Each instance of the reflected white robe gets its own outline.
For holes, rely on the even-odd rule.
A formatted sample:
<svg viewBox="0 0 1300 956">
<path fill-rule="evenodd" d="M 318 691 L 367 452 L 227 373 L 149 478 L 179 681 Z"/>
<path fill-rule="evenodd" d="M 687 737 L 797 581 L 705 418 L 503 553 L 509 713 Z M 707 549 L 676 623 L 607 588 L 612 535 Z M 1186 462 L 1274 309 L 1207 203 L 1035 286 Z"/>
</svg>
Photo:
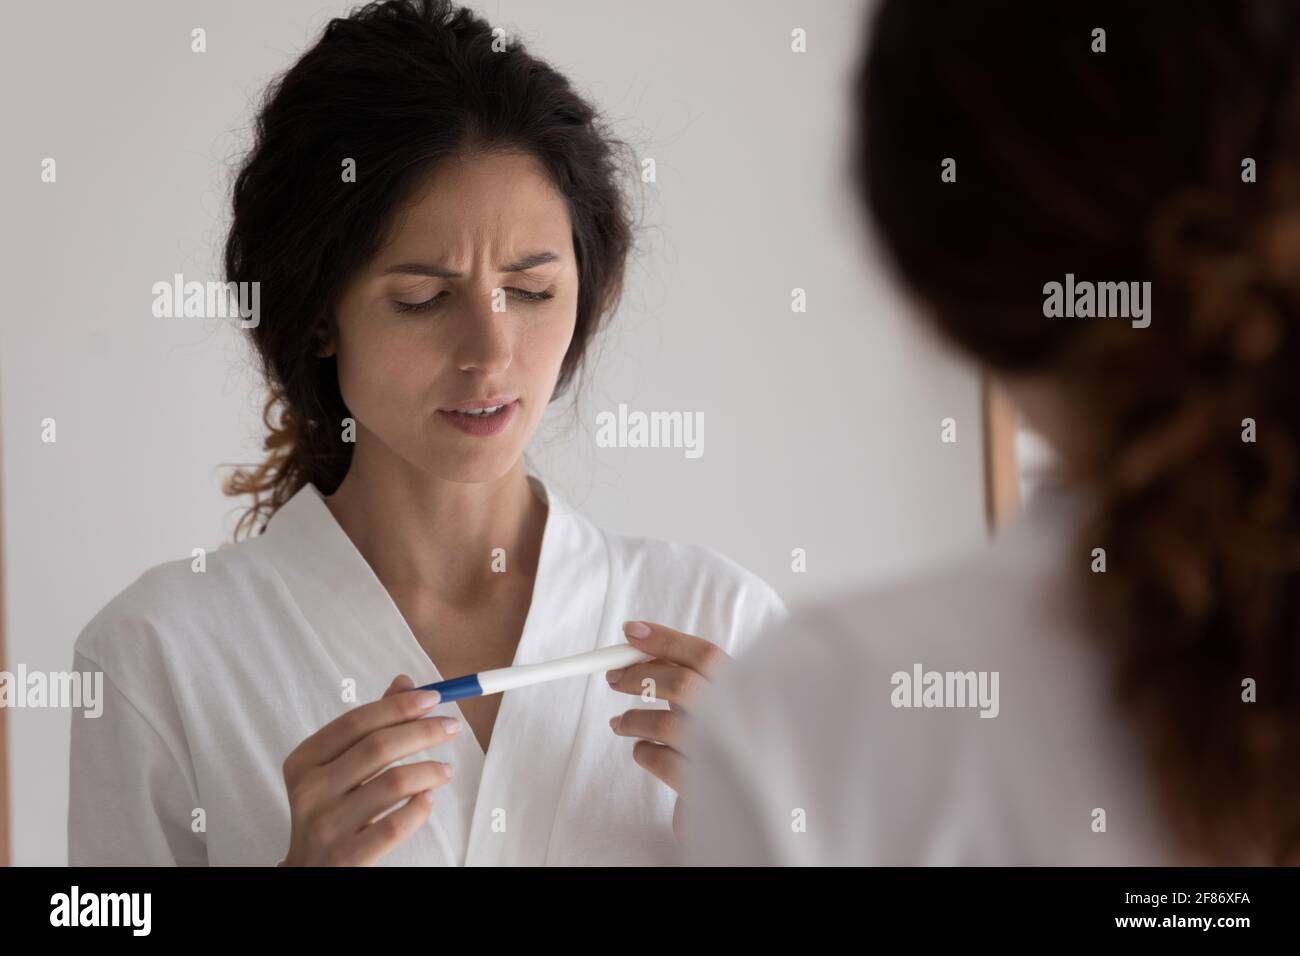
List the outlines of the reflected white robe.
<svg viewBox="0 0 1300 956">
<path fill-rule="evenodd" d="M 188 558 L 149 569 L 91 620 L 75 644 L 74 668 L 105 673 L 102 717 L 73 716 L 68 832 L 71 865 L 274 865 L 288 852 L 290 820 L 282 761 L 302 740 L 350 708 L 378 698 L 396 674 L 405 672 L 420 684 L 458 675 L 439 675 L 377 577 L 328 510 L 317 489 L 308 484 L 274 515 L 263 535 L 209 553 L 205 573 L 195 573 Z M 611 690 L 600 673 L 505 692 L 486 755 L 468 725 L 450 741 L 400 762 L 439 759 L 455 764 L 455 778 L 436 792 L 429 822 L 381 861 L 388 865 L 638 865 L 671 862 L 674 792 L 632 761 L 633 740 L 614 735 L 608 719 L 632 706 L 668 707 Z M 624 642 L 623 621 L 644 618 L 708 638 L 735 656 L 763 628 L 787 613 L 776 593 L 758 577 L 710 549 L 606 533 L 572 511 L 544 482 L 530 475 L 531 487 L 549 506 L 533 597 L 513 663 L 530 664 Z M 355 680 L 357 702 L 343 702 L 344 681 Z M 431 712 L 461 717 L 454 701 Z"/>
<path fill-rule="evenodd" d="M 684 862 L 694 865 L 1165 865 L 1178 862 L 1137 732 L 1114 710 L 1111 661 L 1091 630 L 1080 579 L 1093 557 L 1077 536 L 1088 505 L 1082 494 L 1044 483 L 1021 517 L 990 546 L 906 581 L 820 600 L 797 610 L 706 690 L 695 709 L 683 803 Z M 998 672 L 997 716 L 985 719 L 975 707 L 900 707 L 894 674 L 912 675 L 918 663 L 927 671 L 989 674 Z M 1094 829 L 1097 808 L 1105 810 L 1105 832 Z"/>
</svg>

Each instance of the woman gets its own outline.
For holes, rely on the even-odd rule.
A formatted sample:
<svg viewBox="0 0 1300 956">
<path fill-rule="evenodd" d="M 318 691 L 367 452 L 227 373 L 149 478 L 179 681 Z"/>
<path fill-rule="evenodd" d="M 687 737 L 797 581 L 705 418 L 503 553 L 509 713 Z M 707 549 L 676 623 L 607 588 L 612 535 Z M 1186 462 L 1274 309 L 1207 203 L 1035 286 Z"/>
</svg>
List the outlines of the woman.
<svg viewBox="0 0 1300 956">
<path fill-rule="evenodd" d="M 946 864 L 1296 863 L 1300 858 L 1300 489 L 1297 310 L 1300 306 L 1300 17 L 1289 2 L 963 3 L 885 0 L 871 28 L 870 47 L 855 88 L 859 133 L 853 158 L 864 200 L 906 285 L 947 338 L 1003 376 L 1029 421 L 1057 447 L 1064 473 L 991 548 L 896 588 L 851 595 L 806 610 L 724 676 L 700 704 L 683 809 L 692 862 Z M 1127 283 L 1128 308 L 1111 285 L 1104 317 L 1081 283 Z M 1077 290 L 1067 313 L 1052 302 L 1068 284 Z"/>
<path fill-rule="evenodd" d="M 631 237 L 613 143 L 568 81 L 467 11 L 429 0 L 373 4 L 329 24 L 321 40 L 271 89 L 258 119 L 256 142 L 237 179 L 226 256 L 228 282 L 261 282 L 261 318 L 251 334 L 272 391 L 268 461 L 235 477 L 228 490 L 255 496 L 243 528 L 262 522 L 264 533 L 209 555 L 154 567 L 108 605 L 77 640 L 75 666 L 106 676 L 104 717 L 73 723 L 69 841 L 72 864 L 635 864 L 663 862 L 672 846 L 683 709 L 718 664 L 783 609 L 777 596 L 754 575 L 702 548 L 606 534 L 582 518 L 522 462 L 548 401 L 571 381 L 601 321 L 616 305 Z M 448 677 L 557 658 L 631 640 L 655 657 L 622 673 L 546 684 L 454 704 L 411 688 Z M 641 619 L 712 636 L 714 644 Z"/>
</svg>

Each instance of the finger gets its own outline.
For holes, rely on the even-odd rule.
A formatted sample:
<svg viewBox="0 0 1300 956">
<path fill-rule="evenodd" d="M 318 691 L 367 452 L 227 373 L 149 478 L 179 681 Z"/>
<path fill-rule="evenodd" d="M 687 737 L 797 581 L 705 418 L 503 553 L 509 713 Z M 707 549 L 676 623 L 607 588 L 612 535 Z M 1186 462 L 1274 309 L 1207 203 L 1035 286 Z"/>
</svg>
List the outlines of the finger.
<svg viewBox="0 0 1300 956">
<path fill-rule="evenodd" d="M 633 708 L 611 720 L 611 728 L 616 735 L 639 738 L 664 744 L 680 751 L 686 729 L 686 718 L 681 714 L 669 710 L 653 708 Z"/>
<path fill-rule="evenodd" d="M 673 665 L 657 660 L 637 664 L 618 670 L 607 672 L 606 678 L 612 688 L 620 692 L 642 696 L 648 691 L 655 700 L 663 700 L 685 705 L 692 702 L 707 683 L 704 677 L 689 667 Z"/>
<path fill-rule="evenodd" d="M 639 739 L 633 748 L 633 757 L 636 763 L 645 769 L 680 795 L 684 774 L 685 760 L 679 752 L 667 746 Z"/>
<path fill-rule="evenodd" d="M 450 717 L 438 716 L 425 719 L 416 719 L 395 726 L 380 728 L 356 743 L 337 759 L 321 769 L 329 783 L 324 789 L 329 794 L 344 793 L 366 782 L 395 761 L 442 744 L 460 731 L 460 720 Z"/>
<path fill-rule="evenodd" d="M 394 694 L 415 688 L 414 680 L 406 674 L 399 674 L 384 692 L 380 699 L 386 698 Z"/>
<path fill-rule="evenodd" d="M 404 805 L 364 828 L 345 847 L 343 858 L 349 861 L 343 865 L 371 866 L 415 832 L 427 819 L 432 809 L 433 795 L 431 791 L 423 791 L 409 799 Z"/>
<path fill-rule="evenodd" d="M 383 813 L 410 797 L 426 790 L 435 790 L 449 782 L 454 774 L 451 765 L 435 761 L 423 761 L 391 767 L 345 796 L 343 800 L 321 813 L 315 821 L 315 838 L 325 846 L 356 834 Z"/>
<path fill-rule="evenodd" d="M 423 716 L 436 705 L 440 696 L 436 691 L 393 693 L 375 701 L 355 707 L 331 721 L 305 740 L 286 759 L 286 777 L 293 770 L 301 771 L 307 768 L 324 765 L 335 759 L 367 735 L 381 728 L 400 724 Z"/>
<path fill-rule="evenodd" d="M 624 631 L 632 646 L 670 662 L 691 668 L 707 678 L 711 678 L 724 663 L 730 659 L 724 651 L 711 641 L 647 621 L 632 621 L 624 623 Z"/>
</svg>

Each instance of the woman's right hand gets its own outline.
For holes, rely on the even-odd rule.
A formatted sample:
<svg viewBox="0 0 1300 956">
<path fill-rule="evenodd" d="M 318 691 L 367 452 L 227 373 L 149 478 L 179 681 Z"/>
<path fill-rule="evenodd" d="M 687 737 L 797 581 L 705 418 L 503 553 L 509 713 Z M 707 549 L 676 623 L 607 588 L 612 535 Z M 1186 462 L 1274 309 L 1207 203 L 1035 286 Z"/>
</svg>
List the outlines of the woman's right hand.
<svg viewBox="0 0 1300 956">
<path fill-rule="evenodd" d="M 291 814 L 291 844 L 282 866 L 371 866 L 417 830 L 432 812 L 433 790 L 449 781 L 453 772 L 450 764 L 430 760 L 382 769 L 394 761 L 442 743 L 460 730 L 460 721 L 447 717 L 421 718 L 438 703 L 439 695 L 431 691 L 411 693 L 414 683 L 407 675 L 399 675 L 379 700 L 353 708 L 305 739 L 285 760 L 283 767 Z M 403 805 L 375 821 L 375 817 L 402 801 Z"/>
</svg>

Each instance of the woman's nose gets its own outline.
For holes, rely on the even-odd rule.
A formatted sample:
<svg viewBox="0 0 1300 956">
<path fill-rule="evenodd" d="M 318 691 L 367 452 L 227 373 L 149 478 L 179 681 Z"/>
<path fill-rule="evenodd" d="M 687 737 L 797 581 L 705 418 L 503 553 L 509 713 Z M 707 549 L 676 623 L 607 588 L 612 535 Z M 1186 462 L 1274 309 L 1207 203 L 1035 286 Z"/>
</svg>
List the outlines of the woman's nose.
<svg viewBox="0 0 1300 956">
<path fill-rule="evenodd" d="M 505 308 L 506 300 L 504 291 L 490 290 L 474 294 L 459 325 L 461 331 L 456 350 L 457 366 L 463 371 L 480 371 L 490 375 L 508 369 L 512 359 L 513 345 L 511 328 Z M 494 303 L 504 310 L 494 311 Z"/>
</svg>

